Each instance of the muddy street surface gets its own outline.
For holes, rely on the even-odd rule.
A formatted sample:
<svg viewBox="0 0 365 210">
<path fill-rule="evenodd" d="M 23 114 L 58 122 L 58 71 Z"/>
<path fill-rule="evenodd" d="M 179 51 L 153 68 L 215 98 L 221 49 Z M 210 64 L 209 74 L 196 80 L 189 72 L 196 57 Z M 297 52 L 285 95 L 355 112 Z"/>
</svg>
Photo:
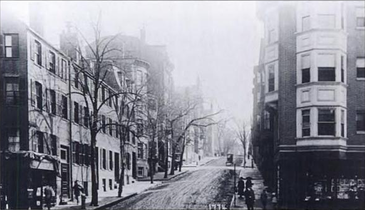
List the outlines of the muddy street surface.
<svg viewBox="0 0 365 210">
<path fill-rule="evenodd" d="M 233 166 L 225 166 L 226 158 L 224 157 L 219 159 L 211 161 L 204 165 L 193 169 L 185 174 L 163 183 L 162 184 L 129 199 L 119 203 L 109 208 L 110 209 L 207 209 L 208 204 L 217 203 L 227 204 L 231 200 L 233 193 L 233 181 L 234 177 Z M 241 160 L 236 160 L 237 164 L 239 164 Z"/>
</svg>

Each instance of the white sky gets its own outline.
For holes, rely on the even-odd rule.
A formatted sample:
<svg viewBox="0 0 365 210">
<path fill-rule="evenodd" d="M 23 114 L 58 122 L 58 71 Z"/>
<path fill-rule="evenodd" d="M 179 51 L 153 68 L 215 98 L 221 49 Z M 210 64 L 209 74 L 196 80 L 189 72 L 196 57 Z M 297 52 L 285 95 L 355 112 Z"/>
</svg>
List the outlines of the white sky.
<svg viewBox="0 0 365 210">
<path fill-rule="evenodd" d="M 256 19 L 256 2 L 250 1 L 243 2 L 239 1 L 224 2 L 220 1 L 204 1 L 199 2 L 191 1 L 151 1 L 147 2 L 139 1 L 125 1 L 109 2 L 86 1 L 79 2 L 75 1 L 60 2 L 43 2 L 44 11 L 45 37 L 57 46 L 59 45 L 59 34 L 65 29 L 66 21 L 70 21 L 84 31 L 90 30 L 91 23 L 96 20 L 97 15 L 101 10 L 103 33 L 107 35 L 118 33 L 122 33 L 126 35 L 139 36 L 140 29 L 145 26 L 147 34 L 146 39 L 148 44 L 159 44 L 166 45 L 171 60 L 175 67 L 173 74 L 175 85 L 180 86 L 193 85 L 199 76 L 205 96 L 215 101 L 221 108 L 226 110 L 225 115 L 240 120 L 250 120 L 252 111 L 252 89 L 253 67 L 258 62 L 259 50 L 259 42 L 262 35 L 261 23 Z M 29 2 L 7 2 L 1 1 L 1 10 L 5 9 L 13 12 L 26 21 L 28 14 L 28 8 Z"/>
</svg>

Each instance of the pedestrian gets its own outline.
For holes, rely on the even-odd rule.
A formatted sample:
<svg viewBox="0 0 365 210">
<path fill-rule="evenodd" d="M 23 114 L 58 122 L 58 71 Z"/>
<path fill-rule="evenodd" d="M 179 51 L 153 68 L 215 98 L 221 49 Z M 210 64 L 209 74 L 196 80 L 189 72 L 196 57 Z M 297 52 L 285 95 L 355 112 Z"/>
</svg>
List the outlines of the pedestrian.
<svg viewBox="0 0 365 210">
<path fill-rule="evenodd" d="M 237 187 L 238 191 L 239 198 L 243 198 L 242 197 L 244 194 L 244 186 L 245 186 L 244 182 L 243 177 L 240 177 L 238 183 Z"/>
<path fill-rule="evenodd" d="M 78 180 L 76 180 L 73 187 L 74 193 L 75 199 L 76 197 L 77 204 L 79 204 L 79 197 L 81 193 L 82 193 L 84 189 L 78 182 Z"/>
<path fill-rule="evenodd" d="M 44 189 L 45 201 L 45 202 L 47 209 L 50 210 L 51 208 L 52 197 L 55 193 L 52 187 L 48 184 L 47 185 Z"/>
<path fill-rule="evenodd" d="M 266 189 L 265 188 L 262 192 L 260 197 L 262 205 L 263 205 L 263 210 L 266 210 L 266 208 L 268 197 Z"/>
<path fill-rule="evenodd" d="M 276 195 L 276 193 L 272 193 L 272 198 L 271 203 L 272 201 L 273 209 L 276 210 L 278 207 L 278 201 Z"/>
<path fill-rule="evenodd" d="M 247 179 L 246 184 L 246 188 L 252 188 L 253 184 L 252 182 L 252 178 L 250 177 L 246 177 L 246 181 Z"/>
<path fill-rule="evenodd" d="M 248 210 L 254 210 L 255 195 L 253 189 L 251 188 L 246 188 L 245 195 L 245 200 L 247 207 Z"/>
</svg>

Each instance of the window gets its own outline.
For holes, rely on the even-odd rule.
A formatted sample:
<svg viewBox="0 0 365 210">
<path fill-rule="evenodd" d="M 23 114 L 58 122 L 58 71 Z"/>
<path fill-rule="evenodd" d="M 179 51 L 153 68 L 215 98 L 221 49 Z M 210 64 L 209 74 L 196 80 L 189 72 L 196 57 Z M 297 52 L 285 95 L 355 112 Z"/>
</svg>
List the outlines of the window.
<svg viewBox="0 0 365 210">
<path fill-rule="evenodd" d="M 357 58 L 356 62 L 357 74 L 357 78 L 360 78 L 365 79 L 365 58 Z"/>
<path fill-rule="evenodd" d="M 105 93 L 105 89 L 106 88 L 102 87 L 102 102 L 106 101 L 105 100 L 106 95 L 105 97 L 105 95 L 106 91 Z"/>
<path fill-rule="evenodd" d="M 356 26 L 362 28 L 364 28 L 365 26 L 365 8 L 363 7 L 358 7 L 360 8 L 356 8 Z"/>
<path fill-rule="evenodd" d="M 109 151 L 109 169 L 112 170 L 113 170 L 113 152 L 111 151 Z"/>
<path fill-rule="evenodd" d="M 356 113 L 356 125 L 357 131 L 364 132 L 365 132 L 365 110 L 358 110 Z"/>
<path fill-rule="evenodd" d="M 302 110 L 302 135 L 303 137 L 308 136 L 310 136 L 310 111 L 309 109 L 307 110 Z"/>
<path fill-rule="evenodd" d="M 138 143 L 138 151 L 137 156 L 139 159 L 143 159 L 143 143 Z"/>
<path fill-rule="evenodd" d="M 341 110 L 341 136 L 344 137 L 345 137 L 345 111 L 343 110 Z"/>
<path fill-rule="evenodd" d="M 79 72 L 75 70 L 74 83 L 75 88 L 77 88 L 78 90 L 79 86 Z"/>
<path fill-rule="evenodd" d="M 89 113 L 89 109 L 86 107 L 84 107 L 84 126 L 87 127 L 89 126 L 89 117 L 90 117 Z"/>
<path fill-rule="evenodd" d="M 103 114 L 102 116 L 102 130 L 105 134 L 106 132 L 106 118 Z"/>
<path fill-rule="evenodd" d="M 109 89 L 109 96 L 107 97 L 110 97 L 108 101 L 109 106 L 112 107 L 112 98 L 114 98 L 110 96 L 112 96 L 112 93 Z"/>
<path fill-rule="evenodd" d="M 109 135 L 113 136 L 113 127 L 112 123 L 113 125 L 112 119 L 109 118 L 109 127 L 108 125 L 109 131 Z"/>
<path fill-rule="evenodd" d="M 57 156 L 57 136 L 56 136 L 52 134 L 50 134 L 50 139 L 49 137 L 50 143 L 49 141 L 50 154 L 56 156 Z"/>
<path fill-rule="evenodd" d="M 14 57 L 19 57 L 19 38 L 18 34 L 6 34 L 4 35 L 5 39 L 5 57 L 9 58 Z"/>
<path fill-rule="evenodd" d="M 335 55 L 331 54 L 323 54 L 318 56 L 318 61 L 317 59 L 318 65 L 318 81 L 335 81 L 336 77 L 335 72 Z"/>
<path fill-rule="evenodd" d="M 131 168 L 130 164 L 131 160 L 129 159 L 131 159 L 130 155 L 131 157 L 130 153 L 127 153 L 126 160 L 126 167 L 129 171 Z"/>
<path fill-rule="evenodd" d="M 74 121 L 75 123 L 79 123 L 79 104 L 76 102 L 74 102 Z"/>
<path fill-rule="evenodd" d="M 302 17 L 302 31 L 306 31 L 310 29 L 310 16 L 306 16 Z"/>
<path fill-rule="evenodd" d="M 102 179 L 102 183 L 103 185 L 102 188 L 103 186 L 103 191 L 106 192 L 106 179 Z"/>
<path fill-rule="evenodd" d="M 18 105 L 20 104 L 19 89 L 19 85 L 18 78 L 5 78 L 5 101 L 7 105 Z"/>
<path fill-rule="evenodd" d="M 341 82 L 345 83 L 344 82 L 345 78 L 344 67 L 344 56 L 341 55 Z"/>
<path fill-rule="evenodd" d="M 84 165 L 85 161 L 85 149 L 84 145 L 80 143 L 79 146 L 79 163 L 80 165 Z"/>
<path fill-rule="evenodd" d="M 35 41 L 35 56 L 36 62 L 38 65 L 42 65 L 42 48 L 41 44 L 37 41 Z"/>
<path fill-rule="evenodd" d="M 308 55 L 302 57 L 302 64 L 301 62 L 302 68 L 301 66 L 302 70 L 302 83 L 306 83 L 310 82 L 310 56 Z"/>
<path fill-rule="evenodd" d="M 269 112 L 265 110 L 264 113 L 264 128 L 265 130 L 269 130 L 271 126 L 269 125 L 271 125 L 270 120 L 270 114 Z"/>
<path fill-rule="evenodd" d="M 143 136 L 143 132 L 144 134 L 143 129 L 143 123 L 142 122 L 138 122 L 137 125 L 137 136 Z"/>
<path fill-rule="evenodd" d="M 53 52 L 49 52 L 49 71 L 53 72 L 54 74 L 55 72 L 55 66 L 56 58 L 54 53 Z"/>
<path fill-rule="evenodd" d="M 107 156 L 106 151 L 105 149 L 102 149 L 102 164 L 101 162 L 102 166 L 102 169 L 106 169 L 106 154 Z"/>
<path fill-rule="evenodd" d="M 56 114 L 56 94 L 54 90 L 49 90 L 50 104 L 50 108 L 51 108 L 50 110 L 52 114 Z"/>
<path fill-rule="evenodd" d="M 335 28 L 335 15 L 333 14 L 319 14 L 318 17 L 318 22 L 319 28 Z"/>
<path fill-rule="evenodd" d="M 36 88 L 36 99 L 37 105 L 35 106 L 39 109 L 42 109 L 43 105 L 43 101 L 42 86 L 40 83 L 36 82 L 35 84 Z"/>
<path fill-rule="evenodd" d="M 274 29 L 270 29 L 268 33 L 268 42 L 269 44 L 274 42 L 275 40 L 275 30 Z"/>
<path fill-rule="evenodd" d="M 19 128 L 8 128 L 6 129 L 7 133 L 8 145 L 8 150 L 12 152 L 16 152 L 20 150 L 20 132 Z"/>
<path fill-rule="evenodd" d="M 113 186 L 112 179 L 109 179 L 109 189 L 112 190 L 113 190 Z"/>
<path fill-rule="evenodd" d="M 269 76 L 268 79 L 268 92 L 271 92 L 275 90 L 275 72 L 274 65 L 270 65 L 268 71 Z"/>
<path fill-rule="evenodd" d="M 138 176 L 143 177 L 144 175 L 144 168 L 142 167 L 138 167 L 138 173 L 137 171 L 138 175 Z"/>
<path fill-rule="evenodd" d="M 318 135 L 330 135 L 335 136 L 335 109 L 318 109 Z"/>
<path fill-rule="evenodd" d="M 44 141 L 43 143 L 44 137 L 43 132 L 39 131 L 36 132 L 37 144 L 37 151 L 35 152 L 42 153 L 44 152 Z"/>
<path fill-rule="evenodd" d="M 68 104 L 67 97 L 63 95 L 62 96 L 62 117 L 66 119 L 68 119 Z"/>
<path fill-rule="evenodd" d="M 89 166 L 90 164 L 91 156 L 90 158 L 91 154 L 91 147 L 89 145 L 85 144 L 83 145 L 84 147 L 85 163 L 86 166 Z"/>
</svg>

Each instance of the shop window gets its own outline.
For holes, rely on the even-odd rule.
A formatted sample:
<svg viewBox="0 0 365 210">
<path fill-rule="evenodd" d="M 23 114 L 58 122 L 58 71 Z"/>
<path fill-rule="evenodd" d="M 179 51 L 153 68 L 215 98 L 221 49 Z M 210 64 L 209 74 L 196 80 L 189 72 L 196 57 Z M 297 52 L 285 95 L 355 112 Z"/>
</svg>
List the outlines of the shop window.
<svg viewBox="0 0 365 210">
<path fill-rule="evenodd" d="M 365 132 L 365 110 L 357 110 L 356 115 L 356 130 L 361 132 Z"/>
<path fill-rule="evenodd" d="M 113 170 L 113 152 L 111 151 L 109 151 L 109 169 L 112 170 Z"/>
<path fill-rule="evenodd" d="M 310 136 L 310 110 L 308 109 L 306 110 L 302 110 L 302 136 L 304 137 L 306 136 Z"/>
<path fill-rule="evenodd" d="M 42 65 L 42 45 L 39 43 L 41 42 L 35 41 L 35 59 L 37 60 L 35 60 L 38 65 Z"/>
<path fill-rule="evenodd" d="M 5 42 L 4 49 L 5 53 L 5 57 L 10 58 L 20 57 L 19 56 L 19 35 L 17 34 L 5 34 L 4 36 Z"/>
<path fill-rule="evenodd" d="M 318 109 L 318 135 L 328 135 L 335 136 L 335 123 L 336 125 L 335 118 L 335 109 Z"/>
<path fill-rule="evenodd" d="M 56 57 L 54 53 L 50 51 L 49 54 L 49 71 L 52 71 L 50 72 L 55 73 L 55 69 Z"/>
<path fill-rule="evenodd" d="M 365 26 L 365 8 L 363 7 L 360 7 L 356 8 L 356 26 L 359 28 L 364 28 Z"/>
<path fill-rule="evenodd" d="M 36 103 L 37 103 L 36 107 L 41 110 L 42 110 L 43 106 L 43 100 L 42 85 L 38 82 L 35 83 L 36 91 Z"/>
<path fill-rule="evenodd" d="M 274 65 L 270 65 L 268 69 L 268 75 L 269 73 L 268 80 L 268 92 L 271 92 L 275 90 L 275 69 Z"/>
<path fill-rule="evenodd" d="M 306 31 L 310 29 L 310 16 L 306 16 L 302 17 L 302 31 Z"/>
<path fill-rule="evenodd" d="M 12 78 L 6 77 L 5 80 L 5 101 L 7 105 L 19 105 L 20 103 L 20 95 L 18 78 Z"/>
<path fill-rule="evenodd" d="M 356 62 L 357 74 L 357 78 L 365 79 L 365 58 L 357 58 Z"/>
<path fill-rule="evenodd" d="M 7 133 L 8 145 L 8 150 L 12 152 L 16 152 L 20 150 L 20 132 L 19 128 L 8 128 L 6 129 Z"/>
</svg>

